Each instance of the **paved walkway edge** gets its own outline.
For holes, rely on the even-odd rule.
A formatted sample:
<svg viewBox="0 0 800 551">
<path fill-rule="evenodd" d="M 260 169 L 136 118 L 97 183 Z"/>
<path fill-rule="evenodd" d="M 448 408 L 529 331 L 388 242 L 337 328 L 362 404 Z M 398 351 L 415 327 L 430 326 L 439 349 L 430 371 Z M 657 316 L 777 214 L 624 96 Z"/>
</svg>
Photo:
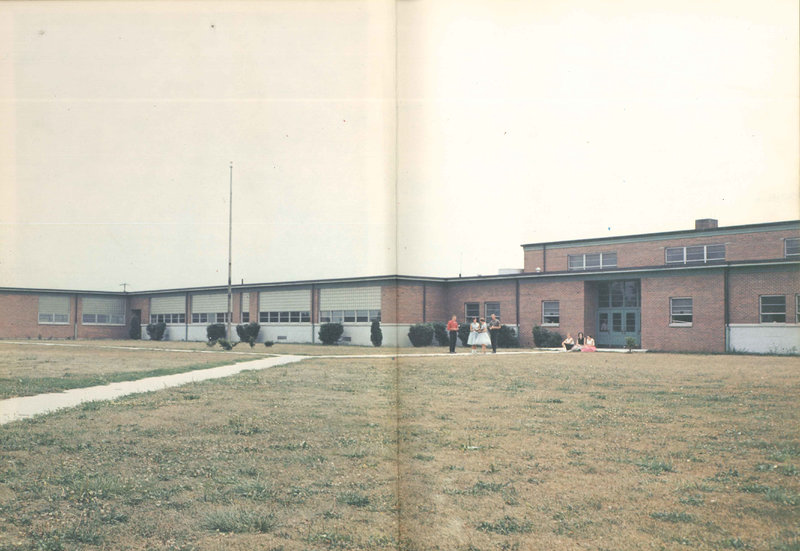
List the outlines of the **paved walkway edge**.
<svg viewBox="0 0 800 551">
<path fill-rule="evenodd" d="M 13 398 L 0 401 L 0 425 L 11 422 L 79 405 L 85 402 L 101 400 L 111 400 L 131 394 L 155 391 L 190 383 L 226 377 L 248 370 L 259 370 L 287 364 L 306 359 L 308 357 L 287 355 L 267 358 L 212 368 L 192 371 L 171 375 L 145 378 L 137 380 L 113 383 L 94 387 L 72 389 L 60 392 Z"/>
</svg>

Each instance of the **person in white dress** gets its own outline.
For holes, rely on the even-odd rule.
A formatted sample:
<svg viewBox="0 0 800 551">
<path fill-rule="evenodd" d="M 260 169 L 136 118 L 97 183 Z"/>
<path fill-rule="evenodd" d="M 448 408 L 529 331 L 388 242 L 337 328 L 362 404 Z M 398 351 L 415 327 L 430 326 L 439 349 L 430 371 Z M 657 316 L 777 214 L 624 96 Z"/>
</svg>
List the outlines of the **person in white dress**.
<svg viewBox="0 0 800 551">
<path fill-rule="evenodd" d="M 476 343 L 477 337 L 479 333 L 480 327 L 477 318 L 473 318 L 473 320 L 470 326 L 470 333 L 468 339 L 467 344 L 472 347 L 472 354 L 476 353 Z"/>
<path fill-rule="evenodd" d="M 489 334 L 487 325 L 484 318 L 480 318 L 480 322 L 478 325 L 478 329 L 474 344 L 477 345 L 481 345 L 481 351 L 484 355 L 486 352 L 486 347 L 491 344 L 491 340 Z M 475 346 L 472 348 L 475 349 Z"/>
</svg>

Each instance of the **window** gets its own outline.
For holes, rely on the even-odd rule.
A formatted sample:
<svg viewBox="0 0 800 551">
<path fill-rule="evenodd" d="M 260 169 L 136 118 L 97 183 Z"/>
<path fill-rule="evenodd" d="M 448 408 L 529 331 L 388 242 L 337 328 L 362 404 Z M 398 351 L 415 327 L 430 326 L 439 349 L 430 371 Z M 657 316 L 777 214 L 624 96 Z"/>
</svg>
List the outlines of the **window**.
<svg viewBox="0 0 800 551">
<path fill-rule="evenodd" d="M 632 333 L 636 332 L 636 314 L 633 312 L 626 312 L 625 321 L 625 332 Z"/>
<path fill-rule="evenodd" d="M 693 298 L 670 298 L 670 326 L 692 326 L 693 320 Z"/>
<path fill-rule="evenodd" d="M 46 295 L 48 296 L 39 296 L 38 317 L 39 324 L 68 324 L 70 316 L 70 300 L 68 296 Z"/>
<path fill-rule="evenodd" d="M 800 238 L 786 238 L 784 244 L 785 242 L 785 257 L 787 258 L 800 257 Z"/>
<path fill-rule="evenodd" d="M 474 318 L 480 318 L 480 303 L 465 303 L 465 314 L 466 322 L 469 323 Z"/>
<path fill-rule="evenodd" d="M 179 313 L 181 314 L 174 313 L 176 314 L 151 314 L 150 319 L 150 323 L 154 323 L 181 324 L 185 323 L 185 313 Z"/>
<path fill-rule="evenodd" d="M 613 308 L 626 307 L 639 307 L 641 303 L 640 281 L 636 280 L 629 280 L 625 281 L 617 281 L 598 284 L 598 306 L 602 308 L 615 307 Z"/>
<path fill-rule="evenodd" d="M 493 313 L 499 320 L 500 316 L 500 302 L 487 302 L 484 304 L 485 318 L 488 320 Z"/>
<path fill-rule="evenodd" d="M 241 315 L 241 322 L 244 323 L 249 323 L 250 321 L 250 317 L 249 312 L 242 312 Z"/>
<path fill-rule="evenodd" d="M 771 296 L 760 296 L 760 323 L 786 323 L 786 303 L 784 295 L 773 295 Z"/>
<path fill-rule="evenodd" d="M 595 253 L 575 255 L 568 255 L 568 270 L 592 270 L 608 268 L 613 268 L 617 266 L 617 254 L 614 252 L 606 253 Z"/>
<path fill-rule="evenodd" d="M 262 323 L 306 323 L 310 322 L 310 311 L 270 311 L 268 312 L 260 312 L 259 317 L 259 321 Z M 320 322 L 328 322 L 325 318 L 329 318 L 329 312 L 320 312 L 321 315 Z"/>
<path fill-rule="evenodd" d="M 681 247 L 666 248 L 665 253 L 666 264 L 672 264 L 703 263 L 711 261 L 720 261 L 725 260 L 725 244 L 716 244 L 714 245 L 705 245 Z"/>
<path fill-rule="evenodd" d="M 82 305 L 82 323 L 89 324 L 125 325 L 125 299 L 113 297 L 83 297 L 81 301 Z"/>
<path fill-rule="evenodd" d="M 543 301 L 542 306 L 542 325 L 558 325 L 560 322 L 560 312 L 559 301 Z"/>
<path fill-rule="evenodd" d="M 622 332 L 622 312 L 613 312 L 612 315 L 612 332 Z"/>
<path fill-rule="evenodd" d="M 796 296 L 796 323 L 800 323 L 800 294 Z"/>
<path fill-rule="evenodd" d="M 217 313 L 192 313 L 192 324 L 217 323 L 227 323 L 228 314 L 223 312 Z"/>
<path fill-rule="evenodd" d="M 599 331 L 604 333 L 609 331 L 608 322 L 608 313 L 603 312 L 599 314 Z"/>
</svg>

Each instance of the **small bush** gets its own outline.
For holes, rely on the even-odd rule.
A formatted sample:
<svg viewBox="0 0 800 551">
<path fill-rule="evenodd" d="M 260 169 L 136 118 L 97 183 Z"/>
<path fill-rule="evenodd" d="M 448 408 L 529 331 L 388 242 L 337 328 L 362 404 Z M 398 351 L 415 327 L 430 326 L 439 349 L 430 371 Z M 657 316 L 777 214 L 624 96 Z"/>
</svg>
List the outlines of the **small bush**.
<svg viewBox="0 0 800 551">
<path fill-rule="evenodd" d="M 382 345 L 383 337 L 382 332 L 379 321 L 374 320 L 371 325 L 370 339 L 374 347 L 379 347 Z"/>
<path fill-rule="evenodd" d="M 449 336 L 448 332 L 446 328 L 446 324 L 442 322 L 434 322 L 430 324 L 434 332 L 434 337 L 436 341 L 439 346 L 449 346 Z"/>
<path fill-rule="evenodd" d="M 235 345 L 235 343 L 233 343 L 224 338 L 219 338 L 216 342 L 220 344 L 221 347 L 225 350 L 231 350 Z"/>
<path fill-rule="evenodd" d="M 237 335 L 239 336 L 240 341 L 249 343 L 251 347 L 254 347 L 260 332 L 260 325 L 254 321 L 250 323 L 236 326 Z"/>
<path fill-rule="evenodd" d="M 207 327 L 207 336 L 208 342 L 212 345 L 221 339 L 226 338 L 226 328 L 225 324 L 212 324 Z"/>
<path fill-rule="evenodd" d="M 537 325 L 532 330 L 534 342 L 536 347 L 551 348 L 555 348 L 560 347 L 564 337 L 561 334 L 545 329 Z"/>
<path fill-rule="evenodd" d="M 151 340 L 157 341 L 161 341 L 164 337 L 166 332 L 166 323 L 162 322 L 153 324 L 153 323 L 146 325 L 146 331 Z"/>
<path fill-rule="evenodd" d="M 337 343 L 343 334 L 344 328 L 341 323 L 324 323 L 320 325 L 318 336 L 322 344 L 331 345 Z"/>
<path fill-rule="evenodd" d="M 519 339 L 514 328 L 504 325 L 498 330 L 497 341 L 498 346 L 502 348 L 518 348 L 520 344 Z"/>
<path fill-rule="evenodd" d="M 132 339 L 137 340 L 141 338 L 141 320 L 138 315 L 134 315 L 131 319 L 130 322 L 129 337 Z"/>
<path fill-rule="evenodd" d="M 432 342 L 434 334 L 433 328 L 428 324 L 415 324 L 409 328 L 408 336 L 413 346 L 418 347 L 429 346 Z"/>
<path fill-rule="evenodd" d="M 458 337 L 461 342 L 463 346 L 467 346 L 470 333 L 470 324 L 459 324 Z"/>
<path fill-rule="evenodd" d="M 269 347 L 273 346 L 274 342 L 272 341 L 265 341 L 264 344 L 265 347 Z"/>
<path fill-rule="evenodd" d="M 629 351 L 637 347 L 636 339 L 633 337 L 628 336 L 630 337 L 626 337 L 625 342 L 625 346 Z"/>
</svg>

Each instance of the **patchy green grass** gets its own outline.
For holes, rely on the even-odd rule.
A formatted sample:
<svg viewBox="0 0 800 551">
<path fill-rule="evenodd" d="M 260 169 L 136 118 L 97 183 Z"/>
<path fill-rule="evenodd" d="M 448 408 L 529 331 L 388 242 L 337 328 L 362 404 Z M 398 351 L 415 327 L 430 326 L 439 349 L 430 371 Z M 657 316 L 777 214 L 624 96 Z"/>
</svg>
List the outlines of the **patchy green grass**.
<svg viewBox="0 0 800 551">
<path fill-rule="evenodd" d="M 735 549 L 798 550 L 800 415 L 796 403 L 800 379 L 794 358 L 628 354 L 306 359 L 301 363 L 84 406 L 0 427 L 0 550 L 228 550 L 384 549 L 465 551 L 471 549 Z M 37 351 L 38 365 L 49 365 Z"/>
</svg>

